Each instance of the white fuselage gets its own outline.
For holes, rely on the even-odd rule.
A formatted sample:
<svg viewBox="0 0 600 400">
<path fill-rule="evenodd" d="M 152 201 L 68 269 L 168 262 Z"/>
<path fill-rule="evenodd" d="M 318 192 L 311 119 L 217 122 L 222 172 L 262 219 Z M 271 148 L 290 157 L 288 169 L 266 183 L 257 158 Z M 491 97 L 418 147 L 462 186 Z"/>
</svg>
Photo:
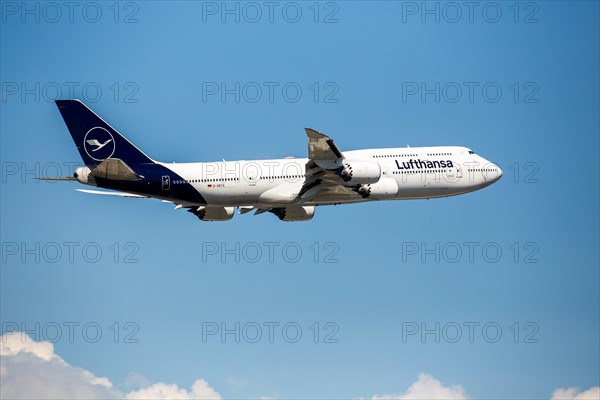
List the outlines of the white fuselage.
<svg viewBox="0 0 600 400">
<path fill-rule="evenodd" d="M 262 207 L 287 206 L 291 204 L 312 205 L 323 205 L 377 200 L 377 198 L 364 198 L 350 199 L 346 196 L 339 196 L 334 193 L 319 196 L 318 201 L 309 200 L 302 202 L 298 202 L 297 196 L 305 183 L 309 158 L 285 158 L 283 159 L 219 162 L 185 163 L 159 163 L 172 171 L 183 179 L 171 182 L 173 193 L 177 193 L 177 185 L 190 185 L 201 194 L 209 206 L 245 206 Z M 378 163 L 381 169 L 381 179 L 393 179 L 398 187 L 396 194 L 382 199 L 417 199 L 443 197 L 470 192 L 487 186 L 496 181 L 503 175 L 499 167 L 464 147 L 408 147 L 406 148 L 369 149 L 344 152 L 345 158 L 351 161 L 366 161 Z"/>
</svg>

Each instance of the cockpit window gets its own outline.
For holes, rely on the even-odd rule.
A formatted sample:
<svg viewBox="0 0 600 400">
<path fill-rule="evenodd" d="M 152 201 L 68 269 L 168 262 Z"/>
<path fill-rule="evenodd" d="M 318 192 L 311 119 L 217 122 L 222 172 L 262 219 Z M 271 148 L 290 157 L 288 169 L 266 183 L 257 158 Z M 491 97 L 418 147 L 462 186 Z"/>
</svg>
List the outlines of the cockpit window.
<svg viewBox="0 0 600 400">
<path fill-rule="evenodd" d="M 475 152 L 471 150 L 469 150 L 469 154 L 475 154 Z"/>
</svg>

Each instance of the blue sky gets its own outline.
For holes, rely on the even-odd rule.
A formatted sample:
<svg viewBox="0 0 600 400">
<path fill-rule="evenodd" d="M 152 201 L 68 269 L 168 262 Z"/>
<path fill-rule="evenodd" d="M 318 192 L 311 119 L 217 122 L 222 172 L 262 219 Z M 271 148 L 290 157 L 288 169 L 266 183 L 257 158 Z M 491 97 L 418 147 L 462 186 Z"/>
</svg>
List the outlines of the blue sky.
<svg viewBox="0 0 600 400">
<path fill-rule="evenodd" d="M 141 388 L 160 381 L 188 389 L 201 378 L 224 398 L 343 398 L 405 393 L 423 371 L 448 386 L 460 384 L 471 398 L 550 398 L 556 388 L 600 386 L 599 309 L 599 18 L 598 2 L 479 3 L 472 13 L 459 3 L 461 15 L 442 2 L 369 2 L 277 3 L 270 22 L 269 8 L 261 3 L 227 3 L 239 15 L 223 13 L 222 2 L 79 3 L 71 17 L 62 3 L 27 3 L 28 14 L 23 3 L 3 1 L 2 5 L 1 58 L 2 264 L 0 274 L 2 334 L 24 324 L 40 342 L 50 337 L 53 323 L 63 327 L 63 336 L 54 343 L 54 352 L 71 365 L 108 379 L 122 393 L 137 389 L 134 376 L 142 375 Z M 340 149 L 442 145 L 464 145 L 502 166 L 505 177 L 487 189 L 455 198 L 318 208 L 312 222 L 287 224 L 270 215 L 239 215 L 227 223 L 204 223 L 159 201 L 96 197 L 75 191 L 76 183 L 37 183 L 32 176 L 72 173 L 67 164 L 80 159 L 53 100 L 60 90 L 60 98 L 78 97 L 150 156 L 161 161 L 203 161 L 306 156 L 305 126 L 333 136 Z M 210 322 L 230 328 L 260 325 L 264 334 L 257 343 L 216 335 L 203 337 Z M 303 329 L 298 343 L 289 343 L 278 329 L 290 323 Z M 91 344 L 80 330 L 86 323 L 103 329 L 99 341 Z M 440 335 L 406 335 L 409 327 L 435 329 L 438 322 Z M 65 336 L 69 322 L 78 323 L 72 343 Z M 457 324 L 463 334 L 455 344 L 448 338 Z M 272 344 L 265 323 L 278 323 Z M 255 263 L 247 253 L 258 246 L 263 252 Z M 297 263 L 283 248 L 303 251 Z M 239 247 L 240 262 L 223 250 Z M 124 336 L 134 330 L 137 343 L 126 343 Z M 497 342 L 489 340 L 497 326 L 503 331 Z M 269 260 L 266 243 L 274 243 L 274 259 Z M 439 22 L 422 7 L 439 10 Z M 467 339 L 470 322 L 475 327 L 473 342 Z M 472 260 L 464 243 L 475 243 Z M 337 342 L 325 343 L 325 336 L 332 331 Z M 71 261 L 66 243 L 75 243 Z"/>
</svg>

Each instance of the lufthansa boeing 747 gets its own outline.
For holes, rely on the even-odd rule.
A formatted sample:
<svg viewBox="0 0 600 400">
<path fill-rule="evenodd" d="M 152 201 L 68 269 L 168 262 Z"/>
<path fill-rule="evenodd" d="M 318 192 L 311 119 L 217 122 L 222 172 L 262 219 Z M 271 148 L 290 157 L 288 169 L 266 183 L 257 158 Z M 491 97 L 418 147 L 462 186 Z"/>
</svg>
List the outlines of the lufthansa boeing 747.
<svg viewBox="0 0 600 400">
<path fill-rule="evenodd" d="M 76 169 L 73 177 L 56 179 L 75 180 L 83 184 L 113 191 L 77 189 L 83 192 L 135 198 L 153 198 L 173 203 L 176 209 L 185 209 L 204 221 L 224 221 L 232 219 L 236 207 L 242 215 L 253 210 L 255 215 L 269 211 L 283 221 L 308 221 L 314 216 L 315 206 L 353 203 L 380 200 L 426 199 L 451 196 L 470 192 L 489 186 L 503 175 L 498 166 L 465 147 L 431 147 L 368 149 L 342 152 L 330 137 L 306 127 L 308 142 L 308 158 L 292 158 L 244 161 L 187 163 L 166 163 L 153 160 L 78 100 L 57 100 L 56 103 L 85 165 Z"/>
</svg>

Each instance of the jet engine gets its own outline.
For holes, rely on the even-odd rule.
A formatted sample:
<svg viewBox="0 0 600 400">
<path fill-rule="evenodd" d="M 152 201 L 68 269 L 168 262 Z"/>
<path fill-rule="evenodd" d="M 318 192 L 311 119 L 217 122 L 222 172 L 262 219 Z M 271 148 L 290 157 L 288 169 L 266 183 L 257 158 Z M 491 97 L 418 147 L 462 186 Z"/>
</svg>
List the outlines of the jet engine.
<svg viewBox="0 0 600 400">
<path fill-rule="evenodd" d="M 395 199 L 398 193 L 398 186 L 397 182 L 393 179 L 389 178 L 382 178 L 376 183 L 372 184 L 368 184 L 356 185 L 353 190 L 366 199 L 380 200 L 384 200 Z"/>
<path fill-rule="evenodd" d="M 369 184 L 378 182 L 381 177 L 381 167 L 377 162 L 365 161 L 344 161 L 342 166 L 336 173 L 346 182 L 352 184 Z"/>
<path fill-rule="evenodd" d="M 312 219 L 314 215 L 315 210 L 315 206 L 293 206 L 295 207 L 274 208 L 269 211 L 276 215 L 280 220 L 285 221 L 304 221 Z"/>
<path fill-rule="evenodd" d="M 234 207 L 207 207 L 203 207 L 191 208 L 187 210 L 197 216 L 200 220 L 212 222 L 213 221 L 226 221 L 232 219 L 234 212 Z"/>
</svg>

